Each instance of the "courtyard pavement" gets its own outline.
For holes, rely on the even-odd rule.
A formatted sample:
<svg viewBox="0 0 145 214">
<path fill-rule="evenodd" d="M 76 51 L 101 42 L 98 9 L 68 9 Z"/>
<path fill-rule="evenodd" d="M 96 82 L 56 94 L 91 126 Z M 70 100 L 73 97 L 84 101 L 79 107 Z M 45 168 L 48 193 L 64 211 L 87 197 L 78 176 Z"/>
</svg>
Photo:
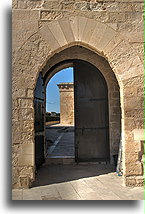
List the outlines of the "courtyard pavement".
<svg viewBox="0 0 145 214">
<path fill-rule="evenodd" d="M 47 157 L 72 157 L 70 158 L 74 157 L 74 126 L 66 125 L 68 126 L 62 126 L 61 124 L 57 124 L 55 125 L 47 126 L 46 129 L 46 137 L 47 153 Z"/>
<path fill-rule="evenodd" d="M 34 183 L 32 188 L 28 189 L 14 190 L 12 192 L 12 199 L 15 200 L 143 200 L 143 194 L 144 190 L 143 187 L 124 187 L 122 183 L 122 177 L 117 175 L 114 171 L 114 167 L 110 165 L 96 164 L 80 164 L 78 165 L 75 164 L 71 165 L 54 165 L 50 166 L 46 165 L 42 166 L 38 172 L 35 183 Z"/>
<path fill-rule="evenodd" d="M 77 165 L 74 160 L 74 127 L 70 126 L 65 127 L 59 124 L 55 125 L 46 127 L 47 158 L 45 164 L 38 170 L 35 181 L 30 189 L 12 190 L 12 199 L 15 200 L 143 200 L 143 195 L 144 191 L 143 187 L 127 187 L 123 186 L 123 181 L 122 176 L 118 176 L 115 171 L 115 167 L 113 165 L 100 163 L 80 163 Z"/>
</svg>

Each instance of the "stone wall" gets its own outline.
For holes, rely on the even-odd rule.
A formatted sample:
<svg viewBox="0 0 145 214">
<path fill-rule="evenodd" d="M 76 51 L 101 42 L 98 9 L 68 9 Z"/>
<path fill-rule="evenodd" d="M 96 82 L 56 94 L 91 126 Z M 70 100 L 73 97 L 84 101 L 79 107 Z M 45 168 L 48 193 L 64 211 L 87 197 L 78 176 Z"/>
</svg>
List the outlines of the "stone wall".
<svg viewBox="0 0 145 214">
<path fill-rule="evenodd" d="M 60 123 L 63 125 L 74 125 L 74 84 L 72 83 L 60 83 L 62 84 L 58 84 L 59 89 L 60 93 Z"/>
<path fill-rule="evenodd" d="M 133 132 L 134 129 L 143 129 L 143 57 L 143 0 L 104 0 L 100 1 L 94 0 L 60 0 L 56 1 L 44 0 L 13 0 L 13 18 L 12 16 L 13 38 L 12 46 L 13 52 L 13 86 L 12 90 L 13 106 L 12 126 L 13 138 L 13 188 L 29 187 L 35 178 L 35 166 L 34 159 L 35 155 L 34 146 L 34 107 L 33 103 L 34 97 L 34 90 L 39 72 L 43 72 L 45 66 L 51 68 L 53 63 L 50 59 L 54 56 L 57 58 L 58 54 L 68 48 L 69 56 L 71 56 L 71 47 L 75 46 L 80 47 L 84 47 L 89 50 L 93 54 L 93 58 L 89 56 L 85 56 L 86 60 L 92 60 L 94 65 L 98 63 L 96 59 L 99 55 L 107 61 L 111 68 L 106 75 L 107 78 L 114 74 L 119 84 L 121 109 L 121 122 L 123 149 L 123 167 L 124 183 L 127 185 L 140 185 L 143 180 L 143 171 L 142 164 L 138 157 L 139 148 L 134 139 Z M 116 93 L 112 91 L 110 96 L 115 100 L 114 97 Z M 111 107 L 112 115 L 118 110 Z M 83 52 L 81 52 L 81 56 L 76 54 L 79 58 L 83 57 Z M 67 57 L 64 53 L 62 60 Z M 112 128 L 116 125 L 112 123 Z M 114 87 L 112 81 L 112 90 Z"/>
</svg>

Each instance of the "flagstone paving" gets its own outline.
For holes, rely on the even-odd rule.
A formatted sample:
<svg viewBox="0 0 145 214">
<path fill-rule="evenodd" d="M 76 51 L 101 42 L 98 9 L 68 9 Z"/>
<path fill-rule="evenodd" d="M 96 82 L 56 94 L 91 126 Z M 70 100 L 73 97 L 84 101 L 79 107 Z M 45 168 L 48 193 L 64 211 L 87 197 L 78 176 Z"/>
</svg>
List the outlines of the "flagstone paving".
<svg viewBox="0 0 145 214">
<path fill-rule="evenodd" d="M 32 188 L 28 189 L 14 190 L 12 192 L 12 200 L 143 200 L 143 194 L 144 190 L 143 187 L 127 187 L 123 186 L 122 181 L 122 177 L 116 174 L 113 166 L 108 164 L 98 164 L 94 163 L 94 164 L 85 163 L 77 165 L 76 164 L 70 165 L 54 165 L 50 166 L 46 165 L 42 166 L 38 172 L 35 183 L 34 183 Z"/>
</svg>

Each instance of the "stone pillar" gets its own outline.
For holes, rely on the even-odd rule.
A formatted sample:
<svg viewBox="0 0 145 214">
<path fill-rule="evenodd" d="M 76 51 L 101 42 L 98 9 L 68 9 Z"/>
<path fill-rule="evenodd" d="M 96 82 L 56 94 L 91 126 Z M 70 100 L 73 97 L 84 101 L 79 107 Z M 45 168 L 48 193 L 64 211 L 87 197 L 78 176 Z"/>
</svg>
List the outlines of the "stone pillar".
<svg viewBox="0 0 145 214">
<path fill-rule="evenodd" d="M 64 125 L 70 124 L 68 125 L 74 125 L 74 84 L 72 83 L 60 83 L 62 84 L 58 84 L 59 89 L 60 93 L 60 123 Z"/>
</svg>

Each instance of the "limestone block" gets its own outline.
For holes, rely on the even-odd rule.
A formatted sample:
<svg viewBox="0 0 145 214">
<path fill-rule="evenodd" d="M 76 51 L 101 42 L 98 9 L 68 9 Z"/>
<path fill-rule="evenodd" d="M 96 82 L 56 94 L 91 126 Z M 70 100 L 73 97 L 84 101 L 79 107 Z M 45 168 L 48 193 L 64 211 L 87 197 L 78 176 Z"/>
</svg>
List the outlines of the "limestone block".
<svg viewBox="0 0 145 214">
<path fill-rule="evenodd" d="M 17 21 L 19 20 L 23 21 L 22 20 L 24 21 L 25 20 L 29 21 L 27 20 L 31 21 L 38 20 L 39 18 L 39 11 L 37 10 L 22 10 L 16 9 L 18 10 L 13 9 L 13 20 Z"/>
<path fill-rule="evenodd" d="M 98 42 L 97 48 L 102 51 L 103 51 L 106 46 L 107 46 L 110 41 L 114 39 L 114 38 L 117 34 L 112 28 L 108 28 L 108 26 L 105 30 L 103 37 L 101 38 L 99 44 Z"/>
<path fill-rule="evenodd" d="M 76 17 L 69 17 L 69 20 L 71 28 L 72 31 L 76 42 L 77 41 L 78 41 L 79 36 L 78 33 L 79 35 L 78 21 L 78 16 L 74 16 Z"/>
<path fill-rule="evenodd" d="M 139 75 L 143 75 L 144 71 L 143 65 L 140 60 L 140 64 L 132 66 L 126 71 L 128 72 L 124 72 L 121 76 L 121 79 L 124 80 L 139 76 Z"/>
<path fill-rule="evenodd" d="M 16 98 L 17 97 L 25 97 L 26 95 L 26 89 L 22 88 L 18 88 L 17 85 L 17 83 L 15 82 L 13 82 L 13 91 L 12 96 Z"/>
<path fill-rule="evenodd" d="M 127 86 L 127 88 L 126 86 L 123 92 L 124 96 L 127 97 L 131 97 L 135 96 L 139 97 L 143 97 L 143 86 L 139 86 L 135 85 L 131 87 Z"/>
<path fill-rule="evenodd" d="M 28 87 L 26 96 L 29 98 L 33 98 L 34 94 L 34 90 L 33 89 L 29 89 Z"/>
<path fill-rule="evenodd" d="M 45 40 L 47 43 L 48 41 L 49 46 L 50 46 L 52 51 L 55 50 L 60 47 L 60 46 L 57 40 L 52 33 L 48 27 L 49 26 L 45 26 L 41 28 L 40 31 L 39 31 L 42 36 Z"/>
<path fill-rule="evenodd" d="M 145 130 L 143 129 L 135 129 L 133 130 L 134 140 L 141 141 L 145 140 L 145 135 L 144 137 Z"/>
<path fill-rule="evenodd" d="M 60 11 L 49 11 L 51 10 L 48 11 L 44 10 L 46 11 L 41 10 L 43 11 L 40 11 L 40 18 L 41 20 L 45 20 L 52 21 L 60 19 L 63 17 L 63 13 Z"/>
<path fill-rule="evenodd" d="M 22 188 L 26 188 L 24 189 L 29 188 L 29 177 L 27 176 L 23 176 L 19 177 L 19 187 Z"/>
<path fill-rule="evenodd" d="M 31 99 L 18 99 L 19 105 L 21 108 L 33 108 L 33 100 Z"/>
<path fill-rule="evenodd" d="M 132 156 L 132 160 L 131 158 L 130 162 L 126 162 L 125 176 L 126 175 L 142 175 L 143 173 L 143 168 L 141 163 L 131 163 L 133 158 Z"/>
<path fill-rule="evenodd" d="M 143 186 L 144 184 L 144 180 L 143 176 L 136 176 L 135 181 L 136 179 L 136 185 L 134 186 Z"/>
<path fill-rule="evenodd" d="M 118 10 L 124 12 L 130 12 L 141 11 L 141 6 L 142 6 L 140 2 L 139 3 L 135 2 L 136 3 L 130 2 L 126 2 L 128 1 L 125 2 L 121 3 L 123 2 L 118 2 L 117 7 Z"/>
<path fill-rule="evenodd" d="M 115 23 L 125 22 L 126 18 L 125 13 L 113 12 L 109 12 L 108 18 L 108 22 Z"/>
<path fill-rule="evenodd" d="M 123 39 L 119 34 L 116 34 L 115 38 L 114 36 L 113 38 L 103 49 L 104 54 L 107 55 L 109 54 L 107 53 L 111 53 L 115 47 L 119 45 Z"/>
<path fill-rule="evenodd" d="M 60 8 L 60 1 L 56 0 L 51 0 L 49 1 L 43 1 L 42 7 L 45 9 L 54 10 L 59 10 Z"/>
<path fill-rule="evenodd" d="M 79 39 L 78 37 L 79 41 L 82 41 L 82 39 L 85 27 L 87 22 L 87 18 L 83 17 L 80 17 L 79 15 L 78 20 L 78 29 Z"/>
<path fill-rule="evenodd" d="M 59 23 L 64 35 L 65 35 L 65 37 L 68 43 L 74 42 L 75 40 L 72 30 L 69 19 L 65 18 L 67 19 L 60 20 Z"/>
<path fill-rule="evenodd" d="M 97 49 L 99 45 L 99 43 L 104 34 L 107 27 L 107 26 L 103 24 L 100 22 L 96 22 L 96 25 L 93 32 L 91 37 L 90 40 L 91 45 L 96 47 Z"/>
<path fill-rule="evenodd" d="M 27 133 L 23 132 L 25 133 L 21 133 L 21 142 L 24 143 L 33 143 L 34 138 L 31 132 L 25 132 Z"/>
<path fill-rule="evenodd" d="M 101 23 L 97 23 L 97 24 L 90 40 L 91 45 L 97 48 L 97 50 L 101 51 L 99 52 L 104 51 L 104 49 L 115 36 L 116 36 L 116 32 L 111 28 L 106 25 L 105 25 Z"/>
<path fill-rule="evenodd" d="M 38 30 L 38 21 L 32 20 L 34 21 L 30 20 L 29 19 L 29 23 L 28 20 L 18 20 L 13 23 L 13 29 L 16 29 L 14 30 L 13 31 L 13 38 L 12 36 L 13 42 L 13 48 L 16 48 L 21 47 L 21 46 L 24 42 L 25 41 L 33 34 Z"/>
<path fill-rule="evenodd" d="M 118 4 L 116 2 L 97 1 L 77 1 L 74 6 L 75 10 L 88 11 L 92 11 L 90 12 L 97 11 L 97 12 L 100 11 L 98 12 L 103 11 L 116 11 L 117 9 Z"/>
<path fill-rule="evenodd" d="M 91 37 L 95 27 L 96 27 L 96 21 L 95 21 L 91 19 L 87 19 L 87 21 L 84 28 L 83 33 L 81 40 L 83 42 L 88 43 L 90 41 L 90 37 Z"/>
<path fill-rule="evenodd" d="M 141 109 L 143 106 L 143 101 L 144 103 L 143 97 L 130 97 L 126 98 L 126 100 L 124 104 L 125 109 Z"/>
<path fill-rule="evenodd" d="M 114 60 L 115 59 L 119 58 L 120 55 L 131 47 L 129 45 L 127 42 L 123 41 L 122 41 L 116 46 L 115 47 L 109 54 L 108 52 L 108 57 L 110 62 Z"/>
<path fill-rule="evenodd" d="M 23 48 L 20 49 L 17 55 L 16 62 L 14 67 L 14 71 L 18 74 L 13 77 L 16 79 L 14 79 L 18 88 L 30 88 L 34 86 L 34 81 L 36 77 L 36 71 L 38 70 L 38 66 L 40 66 L 44 60 L 47 58 L 50 51 L 50 48 L 46 42 L 41 36 L 40 34 L 34 34 L 34 35 L 30 37 L 28 41 L 24 44 Z"/>
<path fill-rule="evenodd" d="M 58 22 L 56 21 L 52 24 L 54 25 L 50 25 L 50 23 L 48 26 L 50 30 L 54 36 L 56 40 L 57 40 L 61 47 L 62 46 L 63 46 L 67 44 L 67 42 L 62 30 Z"/>
<path fill-rule="evenodd" d="M 132 67 L 136 67 L 137 70 L 138 68 L 141 64 L 140 58 L 138 56 L 136 52 L 131 46 L 130 48 L 125 51 L 118 56 L 118 58 L 115 58 L 115 59 L 111 61 L 111 64 L 115 66 L 118 73 L 119 74 L 120 74 L 124 75 L 124 71 L 126 76 L 126 72 L 130 72 L 129 73 L 131 72 L 129 71 Z M 134 73 L 135 76 L 137 74 L 135 73 Z M 131 74 L 133 75 L 133 73 Z"/>
<path fill-rule="evenodd" d="M 142 118 L 144 118 L 144 116 L 145 118 L 144 113 L 142 109 L 136 109 L 138 110 L 134 109 L 136 110 L 132 109 L 125 109 L 124 114 L 125 117 L 129 118 L 133 118 L 134 120 Z"/>
<path fill-rule="evenodd" d="M 140 87 L 142 87 L 144 83 L 144 76 L 142 73 L 141 75 L 135 76 L 131 78 L 122 80 L 122 82 L 124 86 L 124 88 L 129 87 L 127 86 L 131 87 L 134 87 L 136 85 L 138 87 L 142 86 Z"/>
<path fill-rule="evenodd" d="M 31 144 L 29 143 L 25 144 L 24 144 L 21 146 L 22 150 L 22 155 L 34 155 L 34 145 L 32 142 Z"/>
<path fill-rule="evenodd" d="M 86 1 L 80 1 L 79 3 L 79 1 L 75 3 L 74 6 L 75 11 L 76 10 L 80 10 L 85 11 L 90 10 L 90 3 Z"/>
<path fill-rule="evenodd" d="M 27 121 L 22 121 L 22 131 L 25 132 L 29 132 L 27 131 L 32 132 L 34 129 L 34 122 L 33 121 L 29 121 L 25 120 Z"/>
<path fill-rule="evenodd" d="M 21 9 L 40 9 L 42 6 L 44 1 L 42 0 L 36 0 L 38 1 L 32 0 L 18 0 L 18 8 Z"/>
<path fill-rule="evenodd" d="M 12 0 L 12 7 L 13 9 L 17 9 L 18 5 L 18 0 Z"/>
<path fill-rule="evenodd" d="M 16 121 L 12 123 L 12 129 L 16 131 L 16 132 L 20 132 L 21 130 L 20 121 Z"/>
<path fill-rule="evenodd" d="M 12 137 L 12 143 L 15 144 L 20 144 L 21 142 L 21 137 L 20 133 L 15 131 L 16 130 L 13 130 Z"/>
<path fill-rule="evenodd" d="M 125 177 L 124 182 L 126 187 L 127 186 L 135 186 L 136 184 L 135 176 L 128 176 L 130 177 Z"/>
<path fill-rule="evenodd" d="M 126 41 L 127 40 L 131 43 L 143 43 L 144 42 L 143 33 L 143 22 L 142 25 L 138 26 L 135 30 L 133 30 L 130 32 L 125 32 L 122 34 L 126 37 Z"/>
<path fill-rule="evenodd" d="M 30 154 L 24 154 L 22 155 L 23 154 L 19 155 L 18 160 L 18 165 L 21 166 L 34 166 L 34 155 Z"/>
<path fill-rule="evenodd" d="M 126 130 L 134 131 L 132 130 L 137 129 L 142 129 L 143 127 L 143 118 L 141 119 L 140 117 L 138 120 L 134 121 L 135 120 L 131 118 L 128 118 L 124 119 L 124 125 Z"/>
<path fill-rule="evenodd" d="M 144 56 L 144 48 L 143 43 L 132 43 L 132 46 L 136 51 L 142 62 L 143 64 Z"/>
<path fill-rule="evenodd" d="M 19 115 L 22 120 L 28 120 L 26 121 L 30 120 L 33 120 L 34 116 L 32 111 L 33 110 L 29 108 L 27 109 L 23 109 L 25 108 L 21 109 L 20 108 Z"/>
<path fill-rule="evenodd" d="M 141 149 L 141 142 L 137 141 L 134 141 L 133 136 L 129 136 L 129 134 L 127 135 L 126 133 L 125 140 L 126 138 L 125 148 L 125 152 L 128 153 L 134 153 L 134 152 L 138 154 L 138 153 Z M 136 157 L 136 158 L 140 158 L 138 157 L 140 156 Z M 131 134 L 133 133 L 131 132 L 130 132 Z"/>
<path fill-rule="evenodd" d="M 74 3 L 75 0 L 61 0 L 60 5 L 60 10 L 66 10 L 73 11 Z"/>
</svg>

